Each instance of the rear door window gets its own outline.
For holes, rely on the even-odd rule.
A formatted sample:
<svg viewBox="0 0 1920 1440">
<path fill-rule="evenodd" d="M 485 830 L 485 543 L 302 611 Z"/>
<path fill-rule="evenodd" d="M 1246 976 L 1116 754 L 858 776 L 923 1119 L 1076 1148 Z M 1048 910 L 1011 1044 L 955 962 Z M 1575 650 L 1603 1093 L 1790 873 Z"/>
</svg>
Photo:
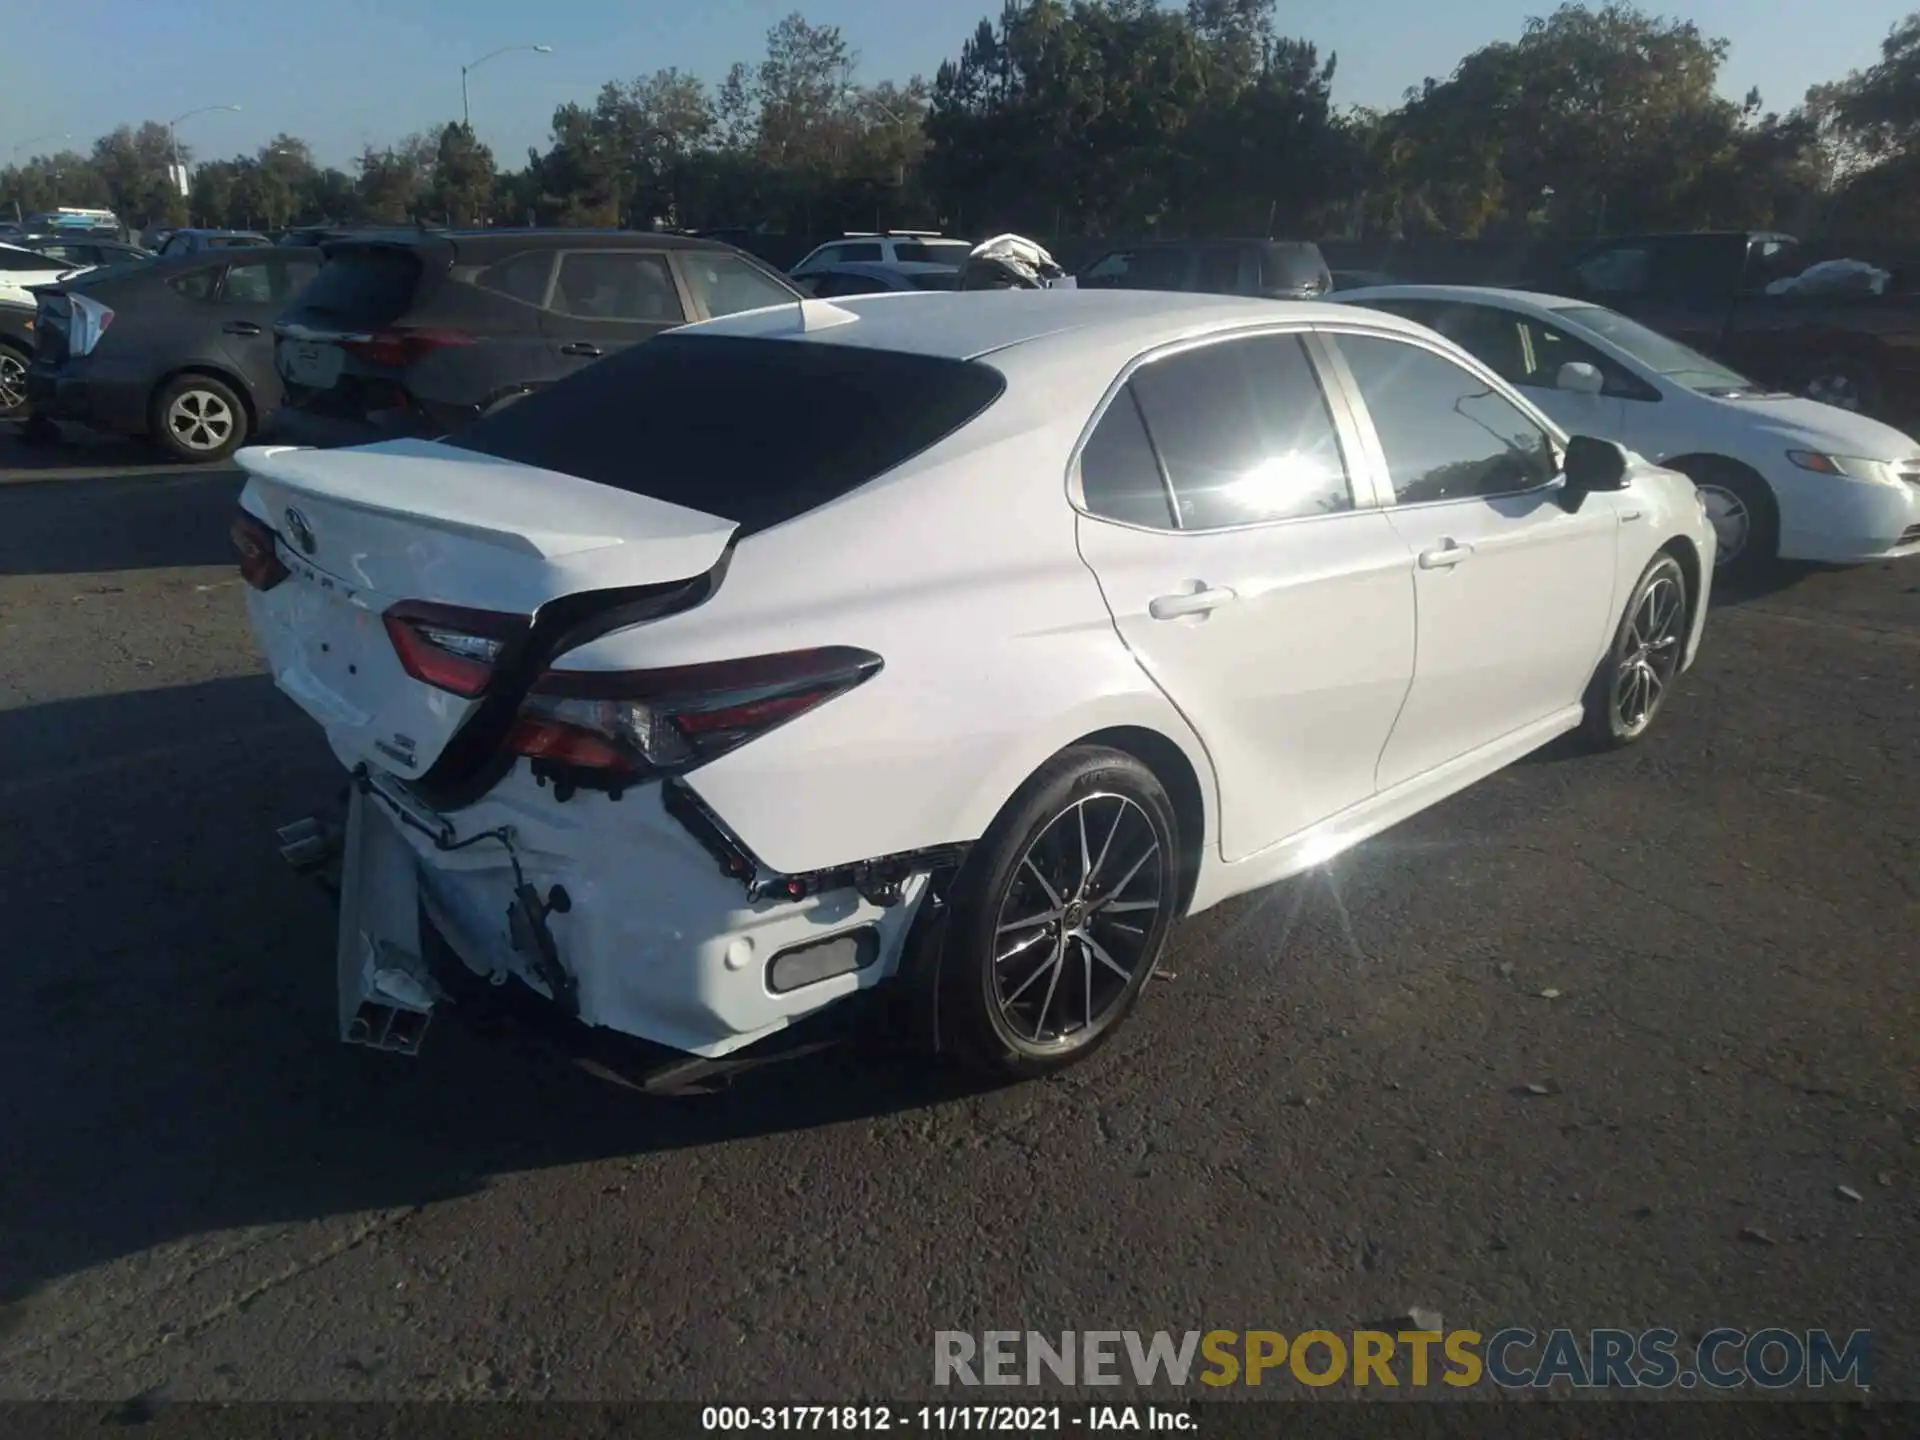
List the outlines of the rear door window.
<svg viewBox="0 0 1920 1440">
<path fill-rule="evenodd" d="M 781 523 L 856 490 L 949 435 L 993 404 L 1005 388 L 1001 373 L 984 364 L 856 347 L 753 338 L 670 333 L 623 350 L 449 437 L 449 445 L 575 476 L 735 521 L 747 534 Z"/>
<path fill-rule="evenodd" d="M 546 305 L 556 254 L 550 250 L 524 251 L 497 262 L 481 272 L 474 282 L 481 287 L 531 306 L 539 307 Z"/>
<path fill-rule="evenodd" d="M 205 302 L 213 300 L 220 278 L 221 272 L 218 266 L 208 266 L 172 277 L 167 283 L 177 293 L 190 300 Z"/>
<path fill-rule="evenodd" d="M 687 318 L 665 256 L 658 252 L 595 250 L 562 253 L 549 308 L 558 313 L 583 320 L 655 323 L 679 323 Z"/>
<path fill-rule="evenodd" d="M 1113 400 L 1081 451 L 1080 468 L 1082 500 L 1089 512 L 1104 518 L 1155 529 L 1178 529 L 1169 492 L 1130 383 Z"/>
<path fill-rule="evenodd" d="M 1151 247 L 1111 252 L 1090 268 L 1080 283 L 1090 288 L 1107 288 L 1181 290 L 1186 288 L 1192 259 L 1192 252 L 1178 247 Z"/>
<path fill-rule="evenodd" d="M 1298 335 L 1268 335 L 1208 344 L 1140 367 L 1132 382 L 1146 426 L 1172 485 L 1181 529 L 1208 529 L 1334 514 L 1355 506 L 1335 425 L 1313 366 Z"/>
<path fill-rule="evenodd" d="M 1222 247 L 1207 247 L 1199 252 L 1195 288 L 1203 293 L 1224 294 L 1237 294 L 1241 287 L 1241 252 L 1237 249 Z"/>
<path fill-rule="evenodd" d="M 1586 290 L 1597 295 L 1613 297 L 1632 297 L 1644 294 L 1648 287 L 1652 263 L 1651 251 L 1645 246 L 1633 245 L 1607 248 L 1575 264 L 1572 273 Z"/>
<path fill-rule="evenodd" d="M 682 273 L 695 305 L 711 318 L 793 302 L 796 298 L 786 286 L 743 257 L 723 251 L 686 250 L 677 253 Z"/>
<path fill-rule="evenodd" d="M 283 303 L 301 292 L 318 274 L 319 266 L 305 261 L 271 260 L 234 263 L 228 267 L 217 296 L 220 303 L 238 305 L 258 305 Z"/>
</svg>

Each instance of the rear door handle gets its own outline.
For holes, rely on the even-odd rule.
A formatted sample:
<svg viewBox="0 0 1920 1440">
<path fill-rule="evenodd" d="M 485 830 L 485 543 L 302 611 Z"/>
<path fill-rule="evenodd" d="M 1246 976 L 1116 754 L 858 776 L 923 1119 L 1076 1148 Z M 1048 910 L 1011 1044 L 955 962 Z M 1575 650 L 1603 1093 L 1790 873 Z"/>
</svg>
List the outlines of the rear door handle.
<svg viewBox="0 0 1920 1440">
<path fill-rule="evenodd" d="M 1237 596 L 1232 589 L 1223 587 L 1204 587 L 1196 590 L 1157 597 L 1150 601 L 1147 612 L 1156 620 L 1167 620 L 1205 614 L 1234 600 Z"/>
<path fill-rule="evenodd" d="M 560 347 L 560 353 L 570 356 L 591 357 L 600 357 L 604 352 L 597 346 L 588 342 L 571 342 Z"/>
<path fill-rule="evenodd" d="M 1447 538 L 1441 546 L 1420 552 L 1418 556 L 1418 566 L 1423 569 L 1452 568 L 1472 555 L 1474 547 Z"/>
<path fill-rule="evenodd" d="M 256 323 L 243 321 L 233 321 L 226 323 L 223 327 L 223 333 L 230 335 L 251 337 L 262 335 L 262 327 Z"/>
<path fill-rule="evenodd" d="M 1642 518 L 1643 512 L 1638 509 L 1627 509 L 1620 512 L 1620 518 L 1623 523 L 1635 521 Z"/>
</svg>

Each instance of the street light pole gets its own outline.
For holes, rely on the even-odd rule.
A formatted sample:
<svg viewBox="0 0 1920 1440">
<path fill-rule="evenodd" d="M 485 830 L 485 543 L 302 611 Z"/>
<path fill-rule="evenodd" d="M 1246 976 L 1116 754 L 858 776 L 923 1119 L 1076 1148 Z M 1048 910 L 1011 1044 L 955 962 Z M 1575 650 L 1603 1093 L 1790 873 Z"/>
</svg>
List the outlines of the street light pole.
<svg viewBox="0 0 1920 1440">
<path fill-rule="evenodd" d="M 504 54 L 521 52 L 541 54 L 552 54 L 552 46 L 544 44 L 517 44 L 503 47 L 461 66 L 462 105 L 463 109 L 463 127 L 471 131 L 468 79 L 469 72 L 487 61 Z"/>
<path fill-rule="evenodd" d="M 239 113 L 242 108 L 236 104 L 204 106 L 184 113 L 171 119 L 168 123 L 171 163 L 174 175 L 169 177 L 176 185 L 178 173 L 181 169 L 176 128 L 178 124 L 197 115 L 219 111 Z"/>
</svg>

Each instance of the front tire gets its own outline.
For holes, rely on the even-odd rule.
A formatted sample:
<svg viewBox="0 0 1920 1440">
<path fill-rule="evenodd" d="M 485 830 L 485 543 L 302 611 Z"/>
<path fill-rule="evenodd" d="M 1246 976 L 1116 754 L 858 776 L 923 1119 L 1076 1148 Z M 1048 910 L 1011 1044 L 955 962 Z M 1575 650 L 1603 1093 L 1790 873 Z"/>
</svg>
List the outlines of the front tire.
<svg viewBox="0 0 1920 1440">
<path fill-rule="evenodd" d="M 1744 580 L 1754 577 L 1778 558 L 1779 536 L 1779 507 L 1770 487 L 1759 475 L 1737 464 L 1712 457 L 1700 457 L 1675 462 L 1672 467 L 1690 478 L 1702 495 L 1716 538 L 1714 572 L 1717 579 Z"/>
<path fill-rule="evenodd" d="M 1582 736 L 1593 749 L 1618 749 L 1638 741 L 1651 729 L 1677 677 L 1690 626 L 1691 608 L 1684 571 L 1672 555 L 1661 553 L 1648 566 L 1631 595 L 1608 652 L 1592 678 L 1586 694 Z"/>
<path fill-rule="evenodd" d="M 946 1037 L 967 1066 L 997 1079 L 1025 1079 L 1052 1073 L 1082 1060 L 1108 1040 L 1135 1005 L 1158 960 L 1180 903 L 1179 832 L 1172 801 L 1152 771 L 1132 755 L 1103 747 L 1075 746 L 1055 757 L 1023 787 L 980 840 L 960 878 L 939 964 Z"/>
<path fill-rule="evenodd" d="M 151 433 L 157 443 L 170 457 L 190 465 L 223 461 L 248 440 L 251 427 L 247 408 L 233 389 L 220 380 L 201 374 L 187 374 L 175 377 L 158 391 L 152 406 Z"/>
</svg>

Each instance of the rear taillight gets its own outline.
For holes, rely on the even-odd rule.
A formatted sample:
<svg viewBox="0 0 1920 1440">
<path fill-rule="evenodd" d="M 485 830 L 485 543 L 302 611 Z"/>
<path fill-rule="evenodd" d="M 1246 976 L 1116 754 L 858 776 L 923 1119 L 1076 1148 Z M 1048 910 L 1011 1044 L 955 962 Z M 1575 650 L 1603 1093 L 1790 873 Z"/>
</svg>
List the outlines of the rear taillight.
<svg viewBox="0 0 1920 1440">
<path fill-rule="evenodd" d="M 548 671 L 524 702 L 509 743 L 515 753 L 561 765 L 635 776 L 682 773 L 732 750 L 856 686 L 882 668 L 880 657 L 859 649 L 832 647 L 721 662 L 647 671 L 611 672 Z"/>
<path fill-rule="evenodd" d="M 410 601 L 392 606 L 382 618 L 404 670 L 416 680 L 464 698 L 475 698 L 485 689 L 499 655 L 509 641 L 524 633 L 530 622 L 527 616 Z"/>
<path fill-rule="evenodd" d="M 230 525 L 230 536 L 239 554 L 239 572 L 249 585 L 259 591 L 269 590 L 288 577 L 290 572 L 278 557 L 276 532 L 264 522 L 242 508 L 236 514 Z"/>
<path fill-rule="evenodd" d="M 68 297 L 71 315 L 68 338 L 68 351 L 71 356 L 86 356 L 95 348 L 115 318 L 115 312 L 104 304 L 81 295 L 75 294 Z"/>
<path fill-rule="evenodd" d="M 402 327 L 343 341 L 342 348 L 364 361 L 386 367 L 400 368 L 415 362 L 436 350 L 452 347 L 469 346 L 477 343 L 473 335 L 459 330 L 427 327 L 411 328 Z"/>
</svg>

